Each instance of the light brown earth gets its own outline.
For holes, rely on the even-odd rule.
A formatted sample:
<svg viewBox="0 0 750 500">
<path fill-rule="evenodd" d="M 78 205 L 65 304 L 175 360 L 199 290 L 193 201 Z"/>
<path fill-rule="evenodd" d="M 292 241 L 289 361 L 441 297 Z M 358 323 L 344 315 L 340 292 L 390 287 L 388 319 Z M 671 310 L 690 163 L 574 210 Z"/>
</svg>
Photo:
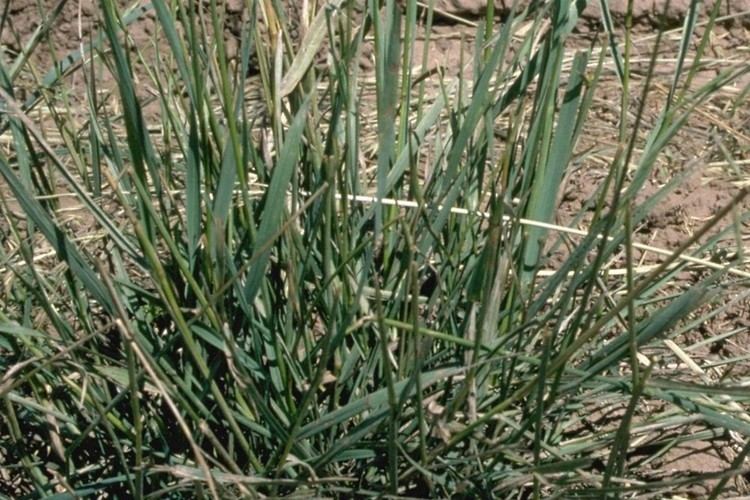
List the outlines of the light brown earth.
<svg viewBox="0 0 750 500">
<path fill-rule="evenodd" d="M 98 27 L 98 0 L 62 0 L 63 7 L 54 21 L 55 28 L 51 41 L 52 47 L 60 58 L 79 48 L 82 40 L 87 40 L 92 29 Z M 39 12 L 39 0 L 6 0 L 7 4 L 1 7 L 7 9 L 10 21 L 0 35 L 0 43 L 11 54 L 19 52 L 43 20 Z M 690 5 L 690 0 L 634 0 L 632 11 L 634 22 L 642 27 L 662 25 L 669 28 L 680 25 Z M 435 0 L 434 6 L 438 15 L 445 14 L 443 22 L 450 23 L 453 16 L 468 18 L 484 15 L 487 3 L 483 0 Z M 750 0 L 730 0 L 722 2 L 719 15 L 728 19 L 725 24 L 749 27 L 750 11 Z M 149 45 L 155 29 L 154 23 L 155 15 L 153 10 L 145 12 L 142 19 L 128 30 L 134 44 L 141 47 Z M 241 0 L 220 0 L 219 4 L 224 3 L 228 14 L 227 35 L 238 33 L 237 23 L 248 16 Z M 588 4 L 582 15 L 585 22 L 593 26 L 601 23 L 601 8 L 598 0 Z M 608 5 L 614 21 L 622 22 L 627 11 L 628 0 L 609 0 Z M 300 23 L 301 8 L 294 7 L 296 0 L 284 0 L 290 21 L 296 24 Z M 509 0 L 495 0 L 495 7 L 498 17 L 506 17 L 515 3 Z M 699 6 L 699 13 L 704 19 L 714 6 L 716 0 L 708 0 Z M 46 15 L 50 15 L 61 0 L 42 0 Z M 133 0 L 116 0 L 122 8 L 134 5 Z M 517 11 L 529 4 L 528 0 L 518 0 Z M 429 2 L 418 2 L 425 6 Z M 302 0 L 296 3 L 302 5 Z"/>
</svg>

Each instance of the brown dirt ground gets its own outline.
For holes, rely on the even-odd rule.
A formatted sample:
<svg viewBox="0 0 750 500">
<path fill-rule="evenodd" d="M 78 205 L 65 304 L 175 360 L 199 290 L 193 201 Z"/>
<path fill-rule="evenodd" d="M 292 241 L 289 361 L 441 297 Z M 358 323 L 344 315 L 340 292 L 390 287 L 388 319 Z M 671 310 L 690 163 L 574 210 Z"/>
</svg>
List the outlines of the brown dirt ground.
<svg viewBox="0 0 750 500">
<path fill-rule="evenodd" d="M 707 105 L 698 110 L 667 151 L 657 170 L 640 196 L 643 200 L 653 195 L 662 185 L 690 164 L 696 171 L 636 229 L 636 236 L 641 242 L 672 250 L 730 200 L 739 186 L 750 183 L 750 111 L 746 105 L 732 109 L 732 102 L 750 82 L 748 77 L 720 93 Z M 588 205 L 605 175 L 616 146 L 612 138 L 617 137 L 618 103 L 619 88 L 613 72 L 609 70 L 595 100 L 589 123 L 580 143 L 560 201 L 559 223 L 565 224 Z M 721 360 L 728 357 L 747 356 L 750 343 L 749 303 L 745 300 L 684 337 L 687 344 L 697 346 L 689 352 L 698 362 L 717 365 L 708 375 L 715 378 L 721 376 Z M 707 441 L 672 448 L 651 465 L 655 478 L 674 477 L 676 473 L 716 471 L 731 460 L 734 448 L 731 444 L 718 445 Z M 98 24 L 98 11 L 94 0 L 69 0 L 55 24 L 50 49 L 58 59 L 76 50 Z M 716 60 L 715 68 L 698 75 L 696 85 L 713 76 L 722 68 L 746 64 L 750 57 L 750 15 L 722 23 L 712 37 L 708 55 Z M 40 22 L 37 0 L 9 0 L 9 21 L 0 38 L 6 61 L 13 61 Z M 469 43 L 474 31 L 471 26 L 451 23 L 446 17 L 434 29 L 429 65 L 456 69 L 461 59 L 461 43 Z M 634 46 L 640 66 L 633 69 L 633 89 L 640 89 L 654 41 L 653 26 L 663 8 L 660 0 L 635 1 L 635 17 L 638 23 L 634 32 Z M 644 115 L 645 130 L 649 130 L 658 116 L 668 88 L 680 33 L 667 33 L 659 54 L 660 64 Z M 142 49 L 145 55 L 154 54 L 154 14 L 150 13 L 129 29 L 133 45 Z M 436 8 L 472 21 L 470 14 L 480 13 L 482 6 L 475 0 L 438 0 Z M 574 44 L 584 47 L 589 44 L 599 18 L 598 7 L 588 10 Z M 33 80 L 49 68 L 52 59 L 48 50 L 32 60 L 39 74 L 25 70 L 21 82 L 33 87 Z M 741 328 L 743 332 L 720 344 L 699 345 L 700 340 L 732 328 Z M 678 25 L 688 0 L 674 0 L 667 11 L 667 25 Z M 731 0 L 722 9 L 722 16 L 750 11 L 750 0 Z M 617 20 L 623 19 L 625 0 L 609 2 Z M 730 489 L 731 494 L 741 495 L 750 492 L 741 477 Z M 84 80 L 75 72 L 69 79 L 74 98 Z M 681 493 L 697 499 L 706 493 L 692 487 Z M 745 224 L 740 230 L 746 247 L 750 228 Z M 508 2 L 497 0 L 500 13 L 508 12 Z M 150 89 L 144 76 L 141 96 L 148 97 Z M 644 254 L 642 264 L 650 264 L 658 259 Z M 598 422 L 593 415 L 591 425 L 606 426 L 608 422 Z M 690 374 L 686 366 L 676 366 L 674 370 Z M 158 119 L 158 110 L 154 109 L 147 119 Z M 57 2 L 41 0 L 48 9 Z M 673 435 L 692 431 L 677 428 Z M 722 154 L 722 150 L 732 152 L 730 159 Z M 131 1 L 119 0 L 120 5 L 130 5 Z M 741 208 L 746 212 L 750 207 L 746 201 Z M 590 217 L 580 221 L 584 229 Z M 704 11 L 713 5 L 708 1 Z M 637 96 L 631 106 L 637 106 Z M 641 147 L 645 138 L 639 138 Z"/>
</svg>

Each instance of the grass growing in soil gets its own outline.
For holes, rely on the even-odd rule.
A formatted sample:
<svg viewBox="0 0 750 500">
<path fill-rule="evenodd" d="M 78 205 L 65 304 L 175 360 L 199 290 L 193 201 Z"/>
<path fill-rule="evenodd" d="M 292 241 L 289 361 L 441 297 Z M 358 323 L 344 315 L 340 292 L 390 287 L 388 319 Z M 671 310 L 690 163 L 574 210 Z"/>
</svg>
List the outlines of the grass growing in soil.
<svg viewBox="0 0 750 500">
<path fill-rule="evenodd" d="M 639 266 L 634 230 L 679 183 L 679 175 L 639 206 L 634 202 L 667 147 L 695 110 L 750 70 L 733 67 L 693 86 L 704 46 L 695 38 L 695 17 L 686 19 L 672 85 L 656 124 L 642 120 L 657 57 L 634 85 L 629 36 L 571 51 L 569 37 L 577 21 L 576 2 L 561 0 L 494 24 L 492 10 L 479 22 L 458 76 L 421 72 L 427 57 L 415 49 L 422 23 L 433 23 L 433 11 L 418 12 L 416 2 L 370 1 L 361 20 L 350 2 L 335 2 L 311 19 L 301 44 L 294 44 L 278 2 L 248 3 L 258 15 L 247 22 L 233 58 L 222 36 L 225 12 L 214 0 L 193 11 L 190 3 L 159 0 L 122 12 L 113 0 L 100 0 L 100 33 L 53 69 L 35 66 L 34 53 L 47 50 L 44 28 L 22 53 L 6 53 L 0 64 L 2 295 L 0 301 L 1 493 L 12 496 L 85 496 L 105 492 L 124 497 L 172 495 L 220 497 L 299 496 L 631 497 L 677 491 L 692 484 L 706 484 L 715 499 L 744 472 L 750 432 L 743 373 L 710 379 L 680 340 L 721 309 L 747 296 L 741 228 L 749 215 L 737 209 L 745 190 L 653 266 Z M 619 87 L 617 149 L 585 213 L 588 229 L 582 235 L 555 224 L 557 207 L 601 77 L 616 72 Z M 693 442 L 724 442 L 730 454 L 723 471 L 654 477 L 648 466 L 675 446 Z M 130 25 L 150 12 L 155 15 L 160 48 L 135 46 L 125 37 Z M 734 260 L 710 261 L 722 234 L 737 235 Z M 357 64 L 368 43 L 374 43 L 374 78 Z M 675 363 L 695 364 L 694 377 L 675 377 Z M 86 84 L 78 102 L 71 97 L 71 74 Z M 322 38 L 331 38 L 324 63 L 318 55 Z M 257 16 L 272 29 L 255 31 Z M 36 83 L 21 92 L 21 76 Z M 259 74 L 245 79 L 252 62 Z"/>
</svg>

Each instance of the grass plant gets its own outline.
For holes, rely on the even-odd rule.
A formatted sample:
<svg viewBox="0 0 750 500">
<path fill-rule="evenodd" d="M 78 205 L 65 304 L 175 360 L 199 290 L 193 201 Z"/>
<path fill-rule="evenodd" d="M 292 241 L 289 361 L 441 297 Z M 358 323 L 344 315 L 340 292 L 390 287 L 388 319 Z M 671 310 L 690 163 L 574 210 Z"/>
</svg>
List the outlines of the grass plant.
<svg viewBox="0 0 750 500">
<path fill-rule="evenodd" d="M 431 32 L 417 29 L 438 14 L 411 1 L 334 2 L 303 21 L 303 41 L 296 44 L 280 2 L 246 2 L 251 15 L 232 57 L 221 34 L 227 15 L 221 2 L 154 0 L 123 8 L 113 0 L 99 1 L 100 30 L 65 58 L 37 66 L 58 8 L 21 53 L 0 53 L 0 206 L 0 277 L 1 493 L 8 496 L 75 498 L 104 493 L 122 497 L 353 496 L 505 498 L 625 498 L 661 494 L 710 480 L 713 498 L 745 472 L 750 433 L 745 375 L 738 369 L 745 359 L 728 360 L 720 380 L 690 350 L 741 336 L 746 326 L 687 342 L 685 334 L 747 297 L 745 187 L 678 247 L 661 250 L 652 266 L 638 263 L 639 254 L 654 255 L 634 231 L 682 180 L 680 172 L 642 204 L 638 195 L 693 113 L 750 72 L 750 64 L 721 67 L 710 80 L 693 86 L 718 7 L 695 52 L 697 1 L 687 18 L 667 99 L 654 124 L 643 119 L 659 60 L 659 36 L 644 73 L 633 76 L 632 38 L 612 32 L 577 50 L 570 41 L 582 3 L 562 0 L 521 8 L 497 25 L 492 8 L 479 23 L 456 72 L 430 72 L 416 42 L 431 43 Z M 566 181 L 578 168 L 576 149 L 589 124 L 596 95 L 604 78 L 617 78 L 615 149 L 587 210 L 563 222 L 557 211 Z M 737 449 L 723 471 L 653 479 L 648 465 L 681 442 L 726 442 Z M 150 15 L 156 22 L 153 45 L 135 45 L 127 31 Z M 373 45 L 374 79 L 358 64 Z M 71 96 L 71 74 L 86 82 L 77 102 Z M 22 76 L 35 83 L 21 98 Z M 7 10 L 0 9 L 0 28 L 8 30 Z M 720 247 L 735 234 L 735 248 Z"/>
</svg>

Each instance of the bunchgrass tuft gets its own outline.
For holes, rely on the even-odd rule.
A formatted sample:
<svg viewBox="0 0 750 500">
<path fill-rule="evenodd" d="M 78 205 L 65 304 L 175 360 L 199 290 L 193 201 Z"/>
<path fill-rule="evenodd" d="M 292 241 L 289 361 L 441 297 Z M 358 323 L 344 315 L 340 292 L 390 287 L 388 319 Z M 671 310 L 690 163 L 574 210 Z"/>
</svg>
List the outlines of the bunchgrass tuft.
<svg viewBox="0 0 750 500">
<path fill-rule="evenodd" d="M 304 12 L 295 33 L 282 1 L 245 1 L 245 21 L 232 49 L 224 35 L 229 17 L 223 2 L 142 1 L 125 9 L 115 0 L 99 1 L 99 29 L 64 59 L 45 41 L 63 1 L 20 53 L 0 52 L 0 249 L 1 494 L 15 497 L 112 495 L 126 497 L 363 496 L 537 498 L 657 496 L 705 483 L 714 499 L 746 473 L 749 438 L 746 355 L 719 361 L 699 358 L 697 351 L 747 334 L 742 322 L 695 339 L 700 326 L 747 303 L 745 186 L 671 249 L 649 244 L 636 231 L 693 170 L 716 158 L 699 158 L 643 199 L 642 193 L 697 111 L 723 97 L 723 89 L 748 76 L 748 64 L 727 64 L 694 86 L 719 8 L 714 9 L 695 50 L 698 2 L 693 2 L 681 33 L 671 81 L 658 81 L 663 36 L 660 30 L 647 58 L 636 63 L 633 35 L 617 33 L 604 1 L 606 36 L 572 43 L 580 3 L 565 0 L 516 9 L 498 25 L 492 8 L 465 37 L 460 67 L 428 68 L 435 11 L 416 2 L 336 1 Z M 617 116 L 599 184 L 572 215 L 559 212 L 567 182 L 603 156 L 581 154 L 603 85 L 619 97 L 608 104 Z M 729 454 L 721 470 L 656 475 L 651 467 L 674 447 L 724 442 Z M 135 44 L 128 31 L 148 19 L 156 25 L 149 44 Z M 745 166 L 727 146 L 717 147 L 737 180 Z M 667 92 L 658 114 L 646 116 L 655 87 Z M 8 9 L 0 9 L 0 29 L 9 30 Z M 73 88 L 71 74 L 85 83 Z"/>
</svg>

